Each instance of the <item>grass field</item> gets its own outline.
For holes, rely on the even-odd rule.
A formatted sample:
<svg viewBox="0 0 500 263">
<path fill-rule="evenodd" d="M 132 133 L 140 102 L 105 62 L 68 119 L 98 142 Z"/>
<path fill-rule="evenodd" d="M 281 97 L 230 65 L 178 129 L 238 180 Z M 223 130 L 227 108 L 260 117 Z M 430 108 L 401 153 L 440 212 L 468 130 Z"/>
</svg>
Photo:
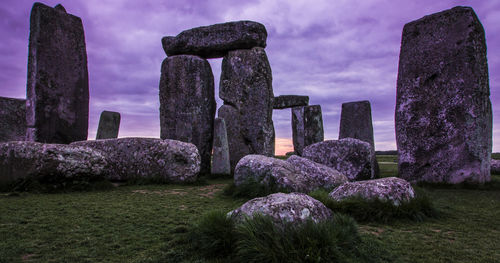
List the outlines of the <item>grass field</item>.
<svg viewBox="0 0 500 263">
<path fill-rule="evenodd" d="M 180 248 L 180 241 L 190 224 L 204 213 L 213 209 L 232 210 L 247 200 L 227 197 L 221 194 L 223 188 L 230 183 L 231 179 L 208 180 L 208 184 L 199 186 L 159 185 L 147 185 L 123 186 L 107 191 L 80 192 L 53 194 L 38 194 L 28 193 L 0 195 L 0 262 L 183 262 L 182 258 L 187 256 Z M 380 240 L 392 254 L 394 262 L 500 262 L 500 189 L 481 190 L 428 188 L 427 191 L 441 215 L 439 219 L 431 219 L 423 222 L 399 221 L 388 224 L 373 223 L 360 225 L 360 231 L 366 236 Z M 397 174 L 394 156 L 378 156 L 382 176 L 393 176 Z M 500 182 L 500 176 L 496 175 L 492 177 L 495 182 Z"/>
</svg>

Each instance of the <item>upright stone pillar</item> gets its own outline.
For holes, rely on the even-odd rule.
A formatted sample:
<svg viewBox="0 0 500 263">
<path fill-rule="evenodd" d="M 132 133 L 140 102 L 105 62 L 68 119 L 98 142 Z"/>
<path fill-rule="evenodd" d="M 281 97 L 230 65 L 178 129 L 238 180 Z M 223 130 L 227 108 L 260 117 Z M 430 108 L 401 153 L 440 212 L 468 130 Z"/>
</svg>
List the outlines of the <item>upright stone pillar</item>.
<svg viewBox="0 0 500 263">
<path fill-rule="evenodd" d="M 162 64 L 161 75 L 159 88 L 160 92 L 160 117 L 161 133 L 160 135 L 162 139 L 172 139 L 192 143 L 197 146 L 201 157 L 201 173 L 209 173 L 211 157 L 213 134 L 213 125 L 216 108 L 216 104 L 214 96 L 214 81 L 211 68 L 207 60 L 193 55 L 178 55 L 165 58 Z"/>
<path fill-rule="evenodd" d="M 25 140 L 26 130 L 26 100 L 22 99 L 18 99 L 10 98 L 0 97 L 0 142 L 15 141 L 21 141 Z"/>
<path fill-rule="evenodd" d="M 87 139 L 88 129 L 89 94 L 86 46 L 82 22 L 80 18 L 67 13 L 61 5 L 52 8 L 40 3 L 35 3 L 31 12 L 30 23 L 27 92 L 27 110 L 26 114 L 27 126 L 27 140 L 48 143 L 68 143 Z"/>
<path fill-rule="evenodd" d="M 294 150 L 297 155 L 301 156 L 304 148 L 307 146 L 324 140 L 324 134 L 322 116 L 321 105 L 312 105 L 310 106 L 296 107 L 292 108 L 292 130 Z"/>
<path fill-rule="evenodd" d="M 401 177 L 412 182 L 421 181 L 437 183 L 485 182 L 490 180 L 490 162 L 492 143 L 492 119 L 485 37 L 483 27 L 471 7 L 456 7 L 449 10 L 427 16 L 405 25 L 403 31 L 398 73 L 396 111 L 395 117 L 396 135 L 399 157 L 398 168 Z"/>
<path fill-rule="evenodd" d="M 215 118 L 214 125 L 213 155 L 212 159 L 211 174 L 227 175 L 231 174 L 230 160 L 229 155 L 229 149 L 227 135 L 227 131 L 224 119 L 219 118 Z"/>
<path fill-rule="evenodd" d="M 113 139 L 118 137 L 120 122 L 121 118 L 120 113 L 116 112 L 107 111 L 103 111 L 100 116 L 100 119 L 96 137 L 96 139 Z"/>
<path fill-rule="evenodd" d="M 274 156 L 274 128 L 272 119 L 273 101 L 272 76 L 271 70 L 266 53 L 263 48 L 255 47 L 251 49 L 237 50 L 231 51 L 223 58 L 219 97 L 224 100 L 224 104 L 219 110 L 218 116 L 225 120 L 227 127 L 231 167 L 233 170 L 240 159 L 246 155 L 251 154 L 259 154 L 269 156 Z"/>
</svg>

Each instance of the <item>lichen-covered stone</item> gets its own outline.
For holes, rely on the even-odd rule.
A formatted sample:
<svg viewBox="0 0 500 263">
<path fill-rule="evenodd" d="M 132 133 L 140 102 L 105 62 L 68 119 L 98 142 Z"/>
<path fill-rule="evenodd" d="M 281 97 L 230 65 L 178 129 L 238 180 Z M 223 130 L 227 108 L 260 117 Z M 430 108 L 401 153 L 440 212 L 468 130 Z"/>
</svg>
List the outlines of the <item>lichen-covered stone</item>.
<svg viewBox="0 0 500 263">
<path fill-rule="evenodd" d="M 179 141 L 166 139 L 165 140 L 150 138 L 120 138 L 116 139 L 111 139 L 88 141 L 75 142 L 70 145 L 89 147 L 100 151 L 108 160 L 110 172 L 107 176 L 107 179 L 114 180 L 125 180 L 141 178 L 163 179 L 172 182 L 195 182 L 200 169 L 200 156 L 195 145 Z"/>
<path fill-rule="evenodd" d="M 27 140 L 48 143 L 68 143 L 87 139 L 88 129 L 89 95 L 87 60 L 84 32 L 82 22 L 80 18 L 65 12 L 64 7 L 52 8 L 40 3 L 35 3 L 32 8 L 30 22 L 27 91 L 26 117 L 27 123 Z"/>
<path fill-rule="evenodd" d="M 307 96 L 293 95 L 279 95 L 281 96 L 274 97 L 273 106 L 274 109 L 283 109 L 301 106 L 307 106 L 309 102 L 309 97 Z"/>
<path fill-rule="evenodd" d="M 341 201 L 344 199 L 357 196 L 367 200 L 373 200 L 378 199 L 382 201 L 389 201 L 397 206 L 404 202 L 408 202 L 415 197 L 414 189 L 412 187 L 410 183 L 403 179 L 394 177 L 384 178 L 371 180 L 352 182 L 348 182 L 334 189 L 329 195 L 329 197 L 337 201 Z"/>
<path fill-rule="evenodd" d="M 169 36 L 162 38 L 162 44 L 164 50 L 168 56 L 184 54 L 196 55 L 205 58 L 211 58 L 224 57 L 230 50 L 246 49 L 250 49 L 254 47 L 266 47 L 267 32 L 265 26 L 259 23 L 251 21 L 236 21 L 199 27 L 183 31 L 175 37 Z"/>
<path fill-rule="evenodd" d="M 120 113 L 116 112 L 107 111 L 103 111 L 100 116 L 100 118 L 97 132 L 96 137 L 96 139 L 113 139 L 118 137 L 120 122 L 121 118 Z"/>
<path fill-rule="evenodd" d="M 251 218 L 256 214 L 270 216 L 275 224 L 281 225 L 285 222 L 290 222 L 295 224 L 299 224 L 309 220 L 316 222 L 327 220 L 333 216 L 333 212 L 319 201 L 303 193 L 291 193 L 287 194 L 283 193 L 277 193 L 262 197 L 250 200 L 238 208 L 227 214 L 238 222 L 244 221 L 247 218 Z"/>
<path fill-rule="evenodd" d="M 4 142 L 7 141 L 24 141 L 26 134 L 26 100 L 22 99 L 18 99 L 10 98 L 0 97 L 0 141 Z"/>
<path fill-rule="evenodd" d="M 0 183 L 9 183 L 19 179 L 31 177 L 41 181 L 55 181 L 61 178 L 69 180 L 94 180 L 103 179 L 108 171 L 108 165 L 107 160 L 101 152 L 88 147 L 57 144 L 48 144 L 26 141 L 17 141 L 0 143 Z"/>
<path fill-rule="evenodd" d="M 313 191 L 321 188 L 332 189 L 348 181 L 347 177 L 336 170 L 332 168 L 322 164 L 317 163 L 305 158 L 295 155 L 291 155 L 286 161 L 302 172 L 307 180 L 307 192 Z"/>
<path fill-rule="evenodd" d="M 224 101 L 224 105 L 220 108 L 218 116 L 224 119 L 227 127 L 231 167 L 233 169 L 242 157 L 249 154 L 259 154 L 269 156 L 274 156 L 274 128 L 272 119 L 273 103 L 272 74 L 267 56 L 263 48 L 251 48 L 253 49 L 231 51 L 224 58 L 222 62 L 222 68 L 219 97 Z"/>
<path fill-rule="evenodd" d="M 472 8 L 468 7 L 456 7 L 445 11 L 427 16 L 405 25 L 403 31 L 398 73 L 396 111 L 395 117 L 396 137 L 399 154 L 398 168 L 400 177 L 412 182 L 422 181 L 436 183 L 486 182 L 490 180 L 490 157 L 492 145 L 492 115 L 490 97 L 486 44 L 484 30 Z"/>
<path fill-rule="evenodd" d="M 219 118 L 215 118 L 214 125 L 214 132 L 213 151 L 211 171 L 211 174 L 229 175 L 231 172 L 230 162 L 229 155 L 229 149 L 227 137 L 227 131 L 224 119 Z"/>
<path fill-rule="evenodd" d="M 376 161 L 375 156 L 375 152 L 369 143 L 357 139 L 349 138 L 338 140 L 329 140 L 313 144 L 306 147 L 303 152 L 302 156 L 313 161 L 333 168 L 346 176 L 350 181 L 365 180 L 375 178 L 374 166 Z"/>
<path fill-rule="evenodd" d="M 294 150 L 297 154 L 301 157 L 303 149 L 307 146 L 324 140 L 324 135 L 321 105 L 312 105 L 310 106 L 296 107 L 292 108 L 292 131 Z"/>
<path fill-rule="evenodd" d="M 163 62 L 161 72 L 161 76 L 159 88 L 160 110 L 160 137 L 163 139 L 169 139 L 192 143 L 197 147 L 201 157 L 201 173 L 210 173 L 210 168 L 213 137 L 213 124 L 215 116 L 216 108 L 213 73 L 207 60 L 196 56 L 188 55 L 180 55 L 166 58 Z"/>
</svg>

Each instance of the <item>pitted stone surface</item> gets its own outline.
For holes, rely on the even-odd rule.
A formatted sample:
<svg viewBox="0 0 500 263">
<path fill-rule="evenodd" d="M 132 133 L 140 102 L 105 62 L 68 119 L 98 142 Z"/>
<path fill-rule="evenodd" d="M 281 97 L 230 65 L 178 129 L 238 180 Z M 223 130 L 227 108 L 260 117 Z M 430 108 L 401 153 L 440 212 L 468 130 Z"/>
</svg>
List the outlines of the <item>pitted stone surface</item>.
<svg viewBox="0 0 500 263">
<path fill-rule="evenodd" d="M 103 111 L 100 116 L 100 119 L 96 136 L 96 139 L 113 139 L 118 137 L 120 122 L 121 118 L 120 113 L 116 112 L 107 111 Z"/>
<path fill-rule="evenodd" d="M 274 109 L 283 109 L 301 106 L 307 106 L 309 102 L 309 97 L 307 96 L 293 95 L 279 95 L 281 96 L 274 97 L 273 106 Z"/>
<path fill-rule="evenodd" d="M 285 161 L 292 165 L 303 173 L 307 179 L 308 183 L 307 184 L 308 188 L 306 193 L 310 191 L 316 190 L 320 188 L 332 189 L 344 183 L 348 182 L 348 178 L 342 174 L 338 171 L 332 168 L 325 165 L 314 162 L 306 158 L 301 157 L 296 155 L 292 155 Z"/>
<path fill-rule="evenodd" d="M 188 143 L 168 139 L 164 140 L 151 138 L 120 138 L 116 139 L 111 139 L 75 142 L 70 145 L 89 147 L 100 151 L 107 158 L 110 168 L 110 172 L 106 179 L 115 180 L 125 180 L 137 178 L 161 178 L 173 182 L 195 182 L 200 169 L 200 156 L 195 145 Z"/>
<path fill-rule="evenodd" d="M 186 55 L 167 57 L 163 62 L 161 72 L 160 86 L 159 84 L 161 138 L 177 140 L 192 143 L 197 147 L 201 157 L 201 173 L 210 173 L 210 168 L 213 137 L 213 124 L 215 116 L 216 106 L 214 91 L 214 81 L 211 68 L 207 60 L 196 56 Z"/>
<path fill-rule="evenodd" d="M 26 100 L 22 99 L 18 99 L 10 98 L 0 97 L 0 141 L 24 141 L 26 134 Z"/>
<path fill-rule="evenodd" d="M 349 182 L 342 185 L 333 190 L 328 196 L 336 201 L 340 201 L 347 198 L 358 196 L 364 199 L 369 200 L 378 199 L 382 201 L 390 201 L 397 206 L 404 202 L 408 202 L 415 197 L 414 189 L 412 187 L 410 183 L 403 179 L 394 177 L 385 178 L 363 181 L 353 182 Z"/>
<path fill-rule="evenodd" d="M 267 56 L 263 48 L 253 48 L 246 50 L 236 50 L 230 52 L 223 58 L 219 97 L 224 101 L 224 105 L 220 108 L 218 116 L 224 119 L 227 127 L 231 167 L 233 169 L 242 157 L 249 154 L 259 154 L 269 156 L 274 156 L 274 128 L 272 119 L 273 103 L 272 74 Z"/>
<path fill-rule="evenodd" d="M 88 129 L 89 94 L 86 46 L 82 22 L 80 18 L 66 13 L 63 7 L 52 8 L 40 3 L 35 3 L 31 11 L 30 24 L 26 112 L 27 128 L 27 140 L 48 143 L 68 143 L 87 139 Z"/>
<path fill-rule="evenodd" d="M 398 166 L 400 177 L 412 182 L 422 181 L 437 183 L 485 182 L 490 180 L 490 157 L 492 146 L 492 117 L 489 86 L 487 56 L 484 29 L 471 7 L 456 7 L 445 11 L 427 16 L 406 24 L 403 30 L 397 86 L 397 96 L 395 120 L 397 145 L 399 153 L 399 161 Z"/>
<path fill-rule="evenodd" d="M 338 140 L 329 140 L 313 144 L 306 147 L 303 152 L 303 157 L 304 157 L 318 163 L 334 168 L 346 176 L 351 181 L 371 179 L 375 178 L 374 165 L 376 161 L 373 149 L 369 143 L 357 139 L 349 138 Z"/>
<path fill-rule="evenodd" d="M 252 218 L 256 214 L 260 214 L 270 216 L 275 224 L 279 225 L 285 222 L 302 223 L 308 220 L 313 220 L 314 222 L 318 222 L 330 219 L 333 215 L 333 212 L 319 201 L 305 194 L 299 193 L 292 193 L 288 194 L 282 193 L 276 193 L 263 197 L 253 199 L 247 202 L 240 207 L 228 213 L 228 215 L 235 219 L 238 223 L 248 218 Z"/>
<path fill-rule="evenodd" d="M 292 131 L 294 150 L 297 155 L 301 156 L 304 148 L 307 146 L 324 140 L 324 136 L 322 115 L 321 106 L 319 105 L 313 105 L 309 106 L 297 107 L 292 108 Z"/>
<path fill-rule="evenodd" d="M 19 141 L 15 142 L 10 142 L 0 143 L 0 182 L 5 183 L 11 182 L 15 180 L 29 177 L 33 177 L 40 180 L 52 180 L 59 177 L 78 180 L 78 178 L 93 179 L 100 179 L 104 178 L 108 170 L 108 165 L 107 160 L 101 152 L 87 147 L 57 144 L 45 144 L 36 142 L 24 141 Z"/>
<path fill-rule="evenodd" d="M 241 49 L 250 49 L 254 47 L 266 47 L 267 32 L 265 26 L 259 23 L 251 21 L 237 21 L 225 23 L 208 26 L 199 27 L 183 31 L 175 37 L 171 36 L 167 36 L 162 39 L 163 48 L 168 56 L 184 54 L 188 54 L 195 55 L 206 58 L 215 58 L 225 56 L 229 51 Z"/>
<path fill-rule="evenodd" d="M 229 155 L 229 149 L 227 137 L 227 131 L 224 119 L 219 118 L 215 118 L 214 125 L 214 132 L 213 151 L 211 171 L 211 174 L 216 174 L 227 175 L 231 174 L 231 171 Z"/>
</svg>

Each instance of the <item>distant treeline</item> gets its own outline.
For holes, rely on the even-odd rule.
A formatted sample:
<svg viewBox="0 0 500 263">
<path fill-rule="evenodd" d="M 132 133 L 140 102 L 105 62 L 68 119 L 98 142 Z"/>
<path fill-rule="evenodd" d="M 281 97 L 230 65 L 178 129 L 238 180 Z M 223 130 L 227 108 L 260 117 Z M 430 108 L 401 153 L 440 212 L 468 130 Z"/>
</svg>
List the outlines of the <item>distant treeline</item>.
<svg viewBox="0 0 500 263">
<path fill-rule="evenodd" d="M 396 155 L 398 154 L 397 150 L 390 150 L 386 151 L 377 151 L 375 152 L 377 156 L 378 155 Z"/>
</svg>

